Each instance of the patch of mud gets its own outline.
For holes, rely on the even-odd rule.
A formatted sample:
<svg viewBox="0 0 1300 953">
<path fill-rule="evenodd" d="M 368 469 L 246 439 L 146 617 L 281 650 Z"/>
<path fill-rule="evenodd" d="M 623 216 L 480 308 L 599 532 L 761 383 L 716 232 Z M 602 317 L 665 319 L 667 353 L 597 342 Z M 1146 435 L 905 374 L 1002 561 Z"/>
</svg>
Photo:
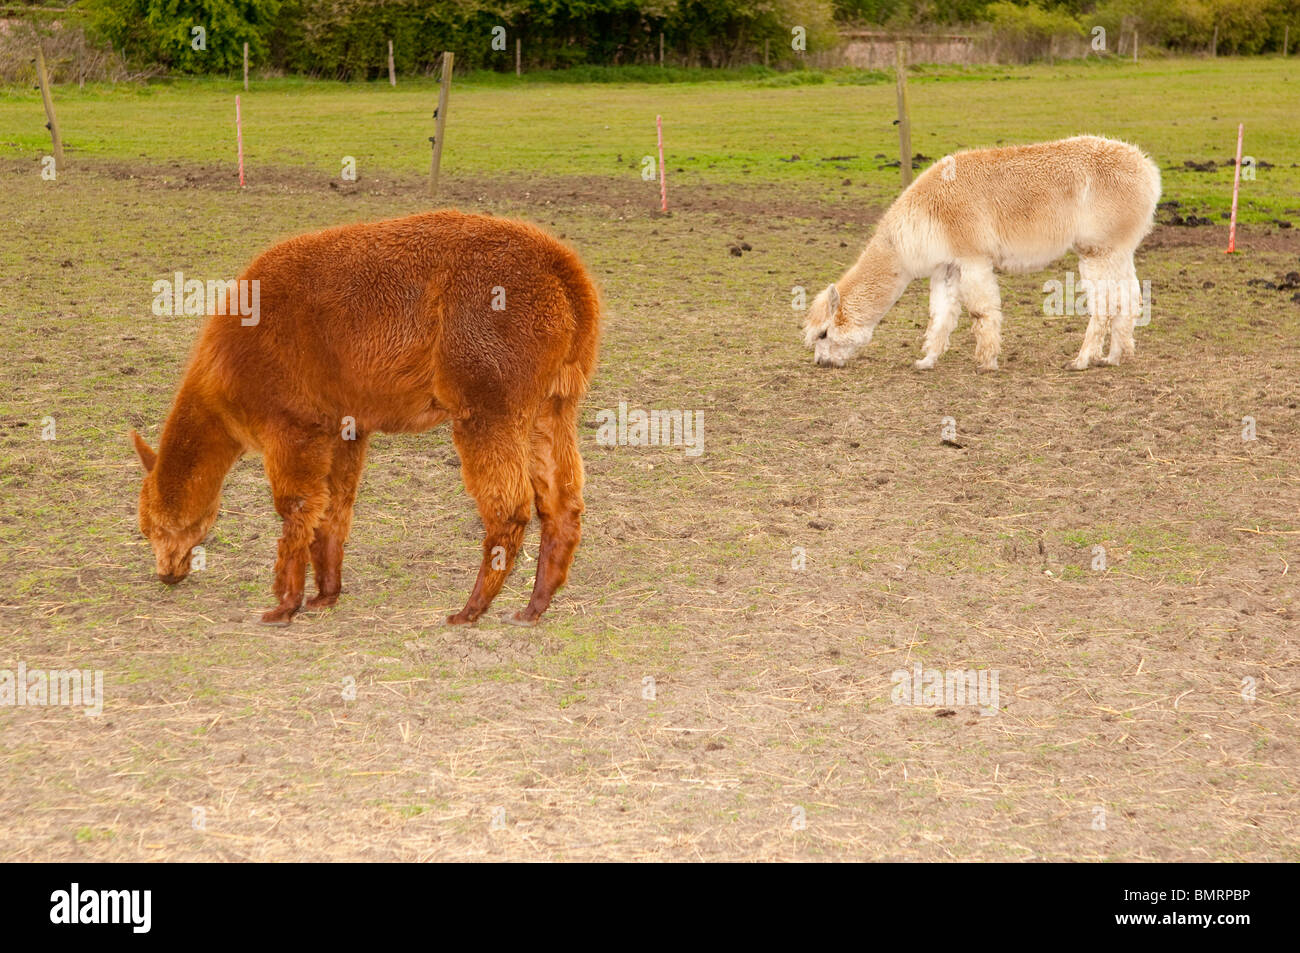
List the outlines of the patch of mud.
<svg viewBox="0 0 1300 953">
<path fill-rule="evenodd" d="M 1141 246 L 1143 250 L 1186 247 L 1218 247 L 1226 249 L 1228 239 L 1226 222 L 1223 228 L 1190 228 L 1158 224 Z M 1300 233 L 1295 230 L 1275 230 L 1267 226 L 1237 224 L 1236 247 L 1239 252 L 1262 251 L 1289 253 L 1300 255 Z"/>
<path fill-rule="evenodd" d="M 635 180 L 597 176 L 507 177 L 460 175 L 440 180 L 439 206 L 507 205 L 603 208 L 623 214 L 659 217 L 659 190 Z M 819 187 L 768 187 L 756 194 L 752 186 L 677 184 L 671 194 L 669 217 L 676 213 L 718 213 L 742 223 L 760 219 L 825 219 L 847 224 L 874 224 L 884 208 L 862 203 L 835 203 L 808 199 L 805 193 Z M 405 174 L 365 175 L 355 182 L 342 182 L 335 175 L 303 167 L 261 166 L 248 174 L 245 192 L 314 195 L 329 191 L 340 195 L 391 196 L 421 196 L 427 187 L 425 176 Z M 238 189 L 237 174 L 227 165 L 80 159 L 69 173 L 130 181 L 139 188 L 165 190 L 197 189 L 231 191 Z M 0 162 L 0 172 L 29 172 L 30 161 L 14 159 Z"/>
<path fill-rule="evenodd" d="M 1192 171 L 1205 173 L 1214 172 L 1221 168 L 1233 169 L 1236 164 L 1236 156 L 1229 156 L 1228 158 L 1217 162 L 1209 159 L 1203 161 L 1185 160 L 1181 168 Z M 1260 169 L 1273 168 L 1273 164 L 1264 160 L 1256 160 L 1255 167 Z M 1176 170 L 1180 167 L 1172 167 Z"/>
</svg>

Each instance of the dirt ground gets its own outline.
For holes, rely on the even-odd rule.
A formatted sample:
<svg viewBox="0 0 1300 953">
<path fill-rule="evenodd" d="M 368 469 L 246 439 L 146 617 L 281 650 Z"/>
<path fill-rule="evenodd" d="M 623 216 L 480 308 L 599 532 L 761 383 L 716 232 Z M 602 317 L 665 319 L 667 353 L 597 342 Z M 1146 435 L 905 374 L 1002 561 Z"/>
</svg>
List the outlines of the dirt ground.
<svg viewBox="0 0 1300 953">
<path fill-rule="evenodd" d="M 151 282 L 174 271 L 229 275 L 269 242 L 307 228 L 419 210 L 419 179 L 365 179 L 351 187 L 285 167 L 237 193 L 210 167 L 98 161 L 51 191 L 17 161 L 5 166 L 0 281 L 8 336 L 0 400 L 0 669 L 102 669 L 104 714 L 59 707 L 0 707 L 0 848 L 9 860 L 1299 860 L 1296 573 L 1300 573 L 1300 300 L 1275 287 L 1300 266 L 1297 231 L 1253 225 L 1239 232 L 1240 256 L 1224 256 L 1225 227 L 1158 228 L 1139 253 L 1138 276 L 1152 280 L 1152 315 L 1131 365 L 1067 373 L 1087 318 L 1044 316 L 1042 282 L 1076 268 L 1001 279 L 1006 315 L 1001 371 L 976 374 L 966 316 L 934 372 L 913 370 L 925 321 L 925 287 L 913 286 L 857 360 L 842 370 L 817 369 L 800 343 L 791 287 L 823 288 L 855 257 L 878 211 L 853 197 L 811 202 L 775 187 L 679 189 L 665 217 L 646 183 L 534 176 L 447 182 L 446 204 L 531 219 L 566 237 L 601 283 L 608 313 L 601 362 L 582 420 L 589 514 L 573 574 L 540 628 L 442 626 L 470 590 L 480 535 L 447 431 L 376 438 L 360 493 L 339 606 L 276 629 L 261 627 L 278 529 L 258 460 L 245 459 L 232 471 L 204 569 L 173 590 L 158 583 L 134 517 L 140 470 L 124 435 L 133 426 L 155 441 L 197 324 L 150 315 Z M 596 414 L 620 406 L 700 411 L 704 448 L 597 446 Z M 893 704 L 894 672 L 996 671 L 998 705 Z M 526 558 L 493 609 L 519 608 L 532 582 Z M 47 415 L 58 437 L 39 439 Z"/>
</svg>

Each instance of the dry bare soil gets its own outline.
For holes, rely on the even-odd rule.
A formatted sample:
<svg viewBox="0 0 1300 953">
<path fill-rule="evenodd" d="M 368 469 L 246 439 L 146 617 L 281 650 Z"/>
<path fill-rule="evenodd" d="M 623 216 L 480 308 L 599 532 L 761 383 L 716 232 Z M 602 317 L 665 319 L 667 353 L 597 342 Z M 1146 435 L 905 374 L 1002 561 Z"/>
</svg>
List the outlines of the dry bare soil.
<svg viewBox="0 0 1300 953">
<path fill-rule="evenodd" d="M 1042 275 L 1004 278 L 1005 340 L 1001 371 L 976 374 L 966 318 L 935 372 L 913 371 L 925 319 L 925 287 L 913 286 L 857 362 L 838 372 L 814 367 L 799 341 L 791 287 L 820 288 L 853 259 L 879 209 L 845 196 L 809 205 L 795 189 L 695 186 L 675 192 L 671 216 L 655 213 L 656 189 L 633 178 L 482 177 L 448 182 L 447 204 L 527 218 L 554 229 L 579 250 L 602 285 L 608 312 L 601 364 L 583 419 L 589 519 L 571 580 L 539 629 L 442 626 L 472 585 L 481 532 L 446 430 L 376 439 L 362 487 L 338 606 L 277 630 L 261 627 L 278 529 L 258 460 L 247 458 L 232 471 L 204 570 L 172 590 L 157 582 L 134 516 L 140 472 L 125 436 L 133 426 L 155 440 L 197 324 L 149 314 L 152 281 L 175 272 L 227 277 L 270 241 L 312 227 L 420 210 L 419 178 L 368 179 L 344 187 L 303 169 L 268 170 L 241 193 L 215 168 L 178 163 L 88 161 L 50 189 L 26 160 L 3 168 L 5 361 L 0 369 L 0 668 L 102 669 L 107 700 L 99 718 L 69 708 L 0 707 L 0 853 L 13 860 L 459 860 L 490 859 L 1297 860 L 1296 580 L 1300 571 L 1300 301 L 1250 281 L 1300 270 L 1296 231 L 1249 225 L 1238 257 L 1222 254 L 1226 228 L 1158 228 L 1139 254 L 1139 276 L 1152 280 L 1153 312 L 1132 365 L 1067 373 L 1085 318 L 1043 316 Z M 704 450 L 597 446 L 596 413 L 619 405 L 702 411 Z M 922 669 L 997 671 L 998 707 L 892 704 L 891 673 Z M 532 581 L 526 559 L 493 610 L 519 608 Z M 55 418 L 57 439 L 40 440 L 42 418 Z"/>
</svg>

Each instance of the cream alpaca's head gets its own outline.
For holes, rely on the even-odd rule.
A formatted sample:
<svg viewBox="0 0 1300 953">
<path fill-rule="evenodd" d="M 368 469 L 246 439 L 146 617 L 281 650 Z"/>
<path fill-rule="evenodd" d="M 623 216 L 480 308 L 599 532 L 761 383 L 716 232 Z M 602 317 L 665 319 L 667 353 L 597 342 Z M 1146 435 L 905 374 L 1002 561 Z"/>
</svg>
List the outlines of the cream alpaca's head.
<svg viewBox="0 0 1300 953">
<path fill-rule="evenodd" d="M 854 327 L 843 313 L 841 297 L 837 285 L 831 284 L 815 297 L 808 310 L 804 321 L 804 344 L 814 350 L 814 360 L 817 365 L 841 367 L 869 342 L 872 336 L 873 327 Z"/>
<path fill-rule="evenodd" d="M 145 471 L 145 477 L 141 488 L 138 513 L 140 530 L 149 541 L 154 551 L 157 577 L 170 586 L 180 582 L 190 572 L 192 551 L 207 535 L 219 514 L 216 501 L 195 519 L 177 515 L 164 502 L 159 489 L 155 467 L 158 456 L 136 432 L 132 431 L 132 439 Z"/>
</svg>

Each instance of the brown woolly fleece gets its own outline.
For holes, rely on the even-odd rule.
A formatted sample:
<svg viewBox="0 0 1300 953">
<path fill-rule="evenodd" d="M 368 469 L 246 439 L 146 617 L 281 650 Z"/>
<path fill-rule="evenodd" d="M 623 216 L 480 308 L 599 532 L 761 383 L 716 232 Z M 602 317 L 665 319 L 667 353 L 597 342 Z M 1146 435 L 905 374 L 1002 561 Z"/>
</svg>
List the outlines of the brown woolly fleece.
<svg viewBox="0 0 1300 953">
<path fill-rule="evenodd" d="M 206 321 L 155 452 L 133 431 L 134 444 L 147 473 L 139 497 L 140 528 L 153 545 L 159 578 L 175 584 L 189 572 L 191 552 L 215 522 L 223 479 L 237 458 L 251 450 L 262 454 L 276 509 L 284 523 L 273 578 L 278 605 L 261 616 L 266 624 L 287 624 L 301 605 L 309 559 L 319 592 L 308 607 L 332 606 L 341 592 L 341 560 L 370 433 L 422 431 L 450 419 L 466 488 L 477 502 L 486 533 L 480 570 L 468 602 L 449 622 L 472 623 L 486 610 L 511 570 L 535 503 L 542 530 L 537 572 L 531 599 L 510 621 L 534 624 L 565 581 L 581 532 L 583 468 L 577 442 L 576 415 L 596 363 L 600 321 L 598 293 L 577 255 L 544 231 L 525 223 L 443 210 L 387 221 L 328 229 L 278 243 L 255 259 L 239 281 L 260 283 L 260 310 L 254 323 L 241 320 L 234 302 Z"/>
</svg>

